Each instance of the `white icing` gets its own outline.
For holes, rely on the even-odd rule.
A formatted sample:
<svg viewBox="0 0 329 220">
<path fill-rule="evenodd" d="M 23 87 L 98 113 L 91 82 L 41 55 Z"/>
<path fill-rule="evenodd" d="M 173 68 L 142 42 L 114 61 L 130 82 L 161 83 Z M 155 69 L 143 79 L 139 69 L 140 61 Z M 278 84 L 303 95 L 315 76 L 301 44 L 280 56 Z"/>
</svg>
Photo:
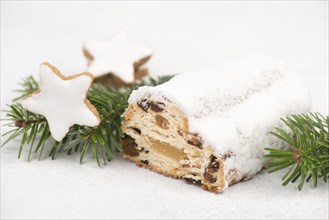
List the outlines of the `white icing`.
<svg viewBox="0 0 329 220">
<path fill-rule="evenodd" d="M 64 80 L 54 73 L 52 69 L 45 64 L 41 64 L 39 72 L 40 78 L 40 92 L 33 95 L 25 99 L 22 103 L 23 107 L 32 112 L 42 115 L 47 119 L 52 136 L 57 141 L 61 141 L 65 136 L 69 130 L 70 127 L 75 124 L 91 126 L 96 126 L 99 124 L 99 120 L 84 102 L 86 95 L 91 83 L 91 78 L 87 75 L 81 75 L 75 78 L 68 80 Z"/>
<path fill-rule="evenodd" d="M 128 83 L 134 81 L 134 63 L 144 58 L 151 56 L 151 50 L 148 48 L 140 46 L 130 44 L 127 40 L 126 34 L 122 30 L 113 35 L 111 39 L 106 41 L 95 41 L 85 42 L 84 47 L 92 56 L 94 58 L 91 62 L 88 68 L 88 72 L 90 72 L 96 77 L 98 77 L 110 73 L 112 73 L 119 77 L 124 81 Z"/>
<path fill-rule="evenodd" d="M 142 87 L 133 92 L 129 99 L 129 104 L 134 103 L 146 97 L 163 102 L 167 99 L 177 104 L 187 116 L 191 132 L 198 132 L 203 138 L 205 142 L 213 146 L 219 155 L 232 151 L 234 155 L 224 161 L 225 174 L 234 169 L 238 170 L 240 176 L 250 177 L 259 172 L 266 162 L 263 158 L 265 147 L 276 148 L 286 147 L 278 139 L 269 134 L 276 126 L 288 130 L 279 119 L 292 114 L 304 113 L 310 111 L 311 103 L 309 93 L 299 78 L 293 73 L 281 62 L 268 57 L 251 55 L 238 61 L 209 70 L 204 71 L 183 73 L 176 76 L 168 82 L 155 87 Z"/>
</svg>

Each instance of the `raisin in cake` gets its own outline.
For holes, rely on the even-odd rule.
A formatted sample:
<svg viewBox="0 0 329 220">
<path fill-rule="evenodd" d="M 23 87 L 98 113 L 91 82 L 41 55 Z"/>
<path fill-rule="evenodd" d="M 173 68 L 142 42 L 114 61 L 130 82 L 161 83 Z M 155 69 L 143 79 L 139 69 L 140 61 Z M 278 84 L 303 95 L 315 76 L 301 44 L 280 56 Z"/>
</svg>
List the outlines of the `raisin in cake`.
<svg viewBox="0 0 329 220">
<path fill-rule="evenodd" d="M 289 147 L 268 133 L 276 127 L 289 131 L 279 119 L 292 114 L 304 113 L 310 110 L 310 98 L 307 90 L 299 78 L 282 64 L 272 59 L 255 56 L 251 56 L 232 63 L 210 70 L 178 74 L 168 82 L 155 87 L 141 87 L 132 93 L 129 99 L 129 105 L 123 116 L 122 128 L 125 135 L 121 141 L 124 157 L 140 166 L 174 178 L 179 178 L 213 192 L 222 192 L 227 186 L 242 180 L 246 180 L 252 177 L 266 165 L 267 160 L 263 158 L 265 147 L 282 149 Z"/>
</svg>

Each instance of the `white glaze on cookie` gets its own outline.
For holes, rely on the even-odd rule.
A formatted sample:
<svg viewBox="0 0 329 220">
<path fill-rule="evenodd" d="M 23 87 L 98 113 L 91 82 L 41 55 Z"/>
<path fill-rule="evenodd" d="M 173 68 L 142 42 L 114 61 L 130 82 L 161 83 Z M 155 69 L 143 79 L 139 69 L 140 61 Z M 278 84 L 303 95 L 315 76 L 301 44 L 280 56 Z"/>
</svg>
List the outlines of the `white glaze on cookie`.
<svg viewBox="0 0 329 220">
<path fill-rule="evenodd" d="M 67 77 L 63 76 L 56 68 L 47 63 L 40 64 L 39 74 L 40 76 L 40 91 L 25 99 L 22 103 L 23 107 L 32 112 L 42 115 L 46 118 L 49 125 L 50 131 L 53 137 L 57 141 L 61 141 L 65 136 L 69 130 L 69 129 L 73 124 L 92 126 L 97 126 L 100 122 L 99 115 L 97 111 L 86 98 L 86 95 L 93 80 L 93 76 L 89 73 L 84 73 Z"/>
<path fill-rule="evenodd" d="M 84 43 L 84 49 L 93 57 L 88 68 L 88 72 L 91 72 L 95 77 L 99 77 L 106 74 L 110 73 L 114 74 L 120 78 L 127 83 L 130 83 L 134 81 L 134 64 L 143 59 L 151 56 L 151 50 L 148 48 L 140 46 L 130 44 L 127 40 L 125 32 L 120 31 L 113 35 L 111 39 L 107 41 L 92 41 Z"/>
<path fill-rule="evenodd" d="M 224 160 L 225 174 L 229 183 L 231 174 L 238 180 L 250 178 L 258 172 L 267 163 L 263 156 L 265 147 L 276 148 L 287 147 L 280 141 L 268 133 L 276 127 L 280 127 L 288 131 L 287 127 L 280 122 L 280 118 L 290 115 L 308 112 L 311 106 L 310 96 L 306 88 L 297 75 L 293 73 L 280 61 L 262 56 L 251 55 L 238 61 L 209 70 L 183 73 L 176 76 L 168 82 L 155 87 L 142 87 L 132 93 L 129 99 L 130 104 L 135 103 L 141 99 L 146 98 L 165 103 L 169 100 L 178 105 L 188 118 L 190 131 L 199 133 L 207 143 L 214 147 L 219 155 L 231 155 Z"/>
</svg>

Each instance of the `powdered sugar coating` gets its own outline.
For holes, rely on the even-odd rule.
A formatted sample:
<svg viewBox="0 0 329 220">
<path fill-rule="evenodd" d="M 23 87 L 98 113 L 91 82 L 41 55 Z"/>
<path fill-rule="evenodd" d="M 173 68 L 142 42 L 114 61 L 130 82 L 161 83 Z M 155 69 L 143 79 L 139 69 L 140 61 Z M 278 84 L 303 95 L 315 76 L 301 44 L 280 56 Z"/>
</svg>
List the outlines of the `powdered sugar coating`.
<svg viewBox="0 0 329 220">
<path fill-rule="evenodd" d="M 154 87 L 142 87 L 132 93 L 129 99 L 130 104 L 147 97 L 157 101 L 165 102 L 169 100 L 178 105 L 188 118 L 190 131 L 199 133 L 203 137 L 204 141 L 214 147 L 217 153 L 223 156 L 225 174 L 228 182 L 252 177 L 267 163 L 263 158 L 265 147 L 278 148 L 286 147 L 283 143 L 269 134 L 276 126 L 288 130 L 279 119 L 292 114 L 304 113 L 310 111 L 311 103 L 309 93 L 299 78 L 293 73 L 280 61 L 263 56 L 250 55 L 239 60 L 213 69 L 199 72 L 180 73 L 167 83 Z"/>
<path fill-rule="evenodd" d="M 50 131 L 53 137 L 57 141 L 61 141 L 65 136 L 69 130 L 70 127 L 75 124 L 91 126 L 96 126 L 101 122 L 95 113 L 87 106 L 85 99 L 86 99 L 86 94 L 91 84 L 92 78 L 86 74 L 81 74 L 78 76 L 68 80 L 64 80 L 57 74 L 61 74 L 55 70 L 47 63 L 40 64 L 40 91 L 25 99 L 22 103 L 23 107 L 32 112 L 42 115 L 46 118 L 49 125 Z"/>
<path fill-rule="evenodd" d="M 130 44 L 127 39 L 126 33 L 122 31 L 119 31 L 113 35 L 110 40 L 104 41 L 89 41 L 84 43 L 84 48 L 93 58 L 88 68 L 88 72 L 91 72 L 96 78 L 109 73 L 113 73 L 127 83 L 134 82 L 134 63 L 135 63 L 147 57 L 151 56 L 151 51 L 149 48 Z"/>
</svg>

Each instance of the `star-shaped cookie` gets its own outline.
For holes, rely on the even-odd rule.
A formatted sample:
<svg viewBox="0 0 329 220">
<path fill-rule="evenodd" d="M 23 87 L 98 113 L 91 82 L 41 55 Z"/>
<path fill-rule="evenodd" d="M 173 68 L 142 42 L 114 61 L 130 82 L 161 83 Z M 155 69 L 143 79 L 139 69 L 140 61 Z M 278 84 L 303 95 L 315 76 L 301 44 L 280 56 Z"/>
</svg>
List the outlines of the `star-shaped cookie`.
<svg viewBox="0 0 329 220">
<path fill-rule="evenodd" d="M 127 39 L 126 32 L 120 31 L 115 34 L 107 41 L 92 41 L 84 43 L 84 51 L 85 55 L 90 62 L 89 64 L 88 71 L 92 73 L 95 77 L 99 77 L 111 73 L 117 76 L 122 79 L 126 83 L 130 83 L 134 81 L 134 74 L 136 69 L 143 64 L 148 61 L 151 56 L 151 50 L 148 48 L 140 46 L 130 44 Z"/>
<path fill-rule="evenodd" d="M 40 74 L 40 90 L 23 100 L 22 105 L 25 108 L 29 111 L 42 115 L 46 118 L 49 125 L 50 131 L 53 137 L 57 141 L 61 141 L 65 136 L 69 130 L 70 127 L 75 124 L 90 126 L 97 126 L 100 122 L 99 114 L 94 106 L 87 100 L 86 95 L 93 81 L 93 75 L 87 72 L 66 77 L 61 74 L 57 68 L 46 62 L 45 62 L 40 65 L 39 76 Z"/>
</svg>

